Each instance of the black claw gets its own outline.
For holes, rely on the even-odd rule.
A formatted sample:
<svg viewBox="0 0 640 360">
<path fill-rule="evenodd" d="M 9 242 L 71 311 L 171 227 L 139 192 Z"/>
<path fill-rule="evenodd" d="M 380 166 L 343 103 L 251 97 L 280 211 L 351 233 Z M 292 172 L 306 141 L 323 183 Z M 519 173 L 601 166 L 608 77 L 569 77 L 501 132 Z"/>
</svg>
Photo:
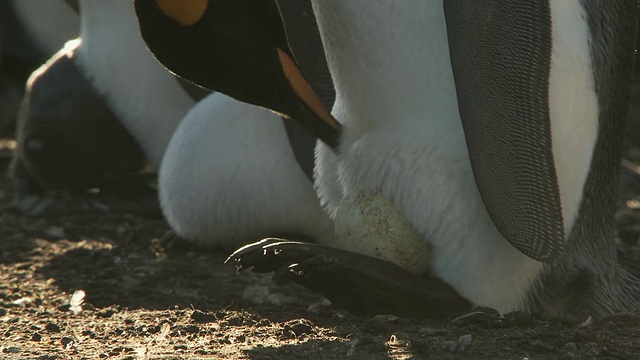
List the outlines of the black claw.
<svg viewBox="0 0 640 360">
<path fill-rule="evenodd" d="M 276 238 L 268 238 L 257 242 L 241 247 L 228 257 L 225 262 L 235 261 L 237 270 L 239 272 L 249 269 L 259 273 L 264 273 L 278 270 L 294 259 L 298 259 L 305 258 L 306 253 L 310 255 L 309 249 L 317 245 L 308 243 L 289 241 Z"/>
<path fill-rule="evenodd" d="M 344 308 L 353 313 L 366 315 L 387 314 L 423 318 L 446 318 L 455 316 L 471 307 L 470 303 L 459 295 L 447 284 L 436 278 L 416 276 L 389 262 L 360 254 L 321 245 L 270 238 L 243 247 L 234 252 L 225 262 L 235 261 L 238 273 L 248 269 L 261 273 L 275 271 L 275 278 L 287 278 L 297 283 L 325 296 L 335 304 Z"/>
</svg>

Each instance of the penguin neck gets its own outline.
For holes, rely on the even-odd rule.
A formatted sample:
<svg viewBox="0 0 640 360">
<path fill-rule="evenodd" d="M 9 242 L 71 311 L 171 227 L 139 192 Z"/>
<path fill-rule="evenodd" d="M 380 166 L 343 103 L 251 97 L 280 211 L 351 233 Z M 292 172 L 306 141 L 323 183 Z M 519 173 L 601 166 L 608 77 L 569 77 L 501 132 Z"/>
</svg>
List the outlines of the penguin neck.
<svg viewBox="0 0 640 360">
<path fill-rule="evenodd" d="M 347 125 L 364 131 L 387 124 L 393 126 L 399 122 L 418 121 L 418 114 L 446 112 L 452 114 L 451 110 L 457 109 L 454 81 L 450 63 L 446 27 L 443 14 L 442 1 L 414 2 L 412 6 L 393 0 L 378 1 L 373 6 L 366 0 L 336 2 L 315 1 L 314 5 L 325 47 L 328 64 L 335 84 L 339 120 Z M 382 23 L 393 23 L 393 26 L 380 26 Z"/>
<path fill-rule="evenodd" d="M 180 86 L 175 78 L 155 60 L 146 47 L 140 35 L 133 5 L 130 0 L 81 0 L 81 34 L 82 44 L 78 50 L 78 62 L 99 92 L 103 94 L 124 125 L 139 142 L 152 165 L 158 166 L 174 131 L 186 112 L 193 106 L 194 102 Z"/>
</svg>

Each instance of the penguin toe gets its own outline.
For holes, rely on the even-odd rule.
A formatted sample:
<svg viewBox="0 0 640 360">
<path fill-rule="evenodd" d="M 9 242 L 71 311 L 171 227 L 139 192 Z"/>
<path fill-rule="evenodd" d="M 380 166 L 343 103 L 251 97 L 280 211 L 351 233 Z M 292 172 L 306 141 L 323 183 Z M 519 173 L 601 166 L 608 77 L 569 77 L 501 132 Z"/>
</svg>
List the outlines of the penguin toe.
<svg viewBox="0 0 640 360">
<path fill-rule="evenodd" d="M 356 253 L 321 245 L 270 238 L 240 248 L 229 257 L 226 262 L 234 261 L 239 272 L 250 269 L 255 272 L 264 273 L 274 271 L 276 278 L 286 278 L 326 297 L 334 304 L 354 314 L 363 315 L 388 314 L 419 318 L 451 318 L 470 308 L 471 304 L 448 285 L 437 278 L 416 276 L 393 264 L 384 260 Z"/>
</svg>

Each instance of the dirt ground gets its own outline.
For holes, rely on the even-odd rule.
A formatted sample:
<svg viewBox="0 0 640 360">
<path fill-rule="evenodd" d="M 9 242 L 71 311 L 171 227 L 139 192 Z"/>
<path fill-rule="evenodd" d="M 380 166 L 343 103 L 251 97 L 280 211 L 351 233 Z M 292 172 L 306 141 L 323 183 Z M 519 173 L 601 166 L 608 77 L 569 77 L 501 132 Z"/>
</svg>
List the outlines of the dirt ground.
<svg viewBox="0 0 640 360">
<path fill-rule="evenodd" d="M 5 149 L 0 155 L 0 322 L 0 358 L 6 359 L 295 359 L 531 359 L 640 359 L 640 315 L 621 315 L 595 322 L 567 323 L 516 313 L 501 317 L 491 313 L 481 313 L 446 323 L 389 316 L 365 317 L 353 316 L 333 307 L 325 300 L 293 284 L 276 284 L 269 277 L 245 273 L 236 276 L 234 266 L 222 264 L 228 253 L 208 252 L 197 249 L 165 249 L 159 240 L 167 230 L 152 192 L 122 201 L 103 194 L 93 194 L 81 199 L 57 197 L 79 209 L 73 216 L 60 214 L 53 210 L 39 216 L 22 216 L 13 205 L 14 191 L 5 175 L 10 151 Z M 627 201 L 640 195 L 640 182 L 633 175 L 625 183 L 618 216 L 621 256 L 633 260 L 640 231 L 640 201 Z"/>
</svg>

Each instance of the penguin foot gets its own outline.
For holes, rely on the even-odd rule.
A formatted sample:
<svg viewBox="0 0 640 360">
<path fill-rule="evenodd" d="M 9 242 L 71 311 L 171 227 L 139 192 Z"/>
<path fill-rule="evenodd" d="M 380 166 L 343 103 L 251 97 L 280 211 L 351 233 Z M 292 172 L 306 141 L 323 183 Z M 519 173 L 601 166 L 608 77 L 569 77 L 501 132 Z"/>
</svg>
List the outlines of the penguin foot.
<svg viewBox="0 0 640 360">
<path fill-rule="evenodd" d="M 416 276 L 389 262 L 376 258 L 327 246 L 272 238 L 268 238 L 242 247 L 229 256 L 225 263 L 235 261 L 238 272 L 250 269 L 258 273 L 275 272 L 274 278 L 286 278 L 326 297 L 336 305 L 344 308 L 349 312 L 359 315 L 389 314 L 393 315 L 420 318 L 436 318 L 445 319 L 454 317 L 471 308 L 471 304 L 457 293 L 447 284 L 437 278 Z"/>
</svg>

